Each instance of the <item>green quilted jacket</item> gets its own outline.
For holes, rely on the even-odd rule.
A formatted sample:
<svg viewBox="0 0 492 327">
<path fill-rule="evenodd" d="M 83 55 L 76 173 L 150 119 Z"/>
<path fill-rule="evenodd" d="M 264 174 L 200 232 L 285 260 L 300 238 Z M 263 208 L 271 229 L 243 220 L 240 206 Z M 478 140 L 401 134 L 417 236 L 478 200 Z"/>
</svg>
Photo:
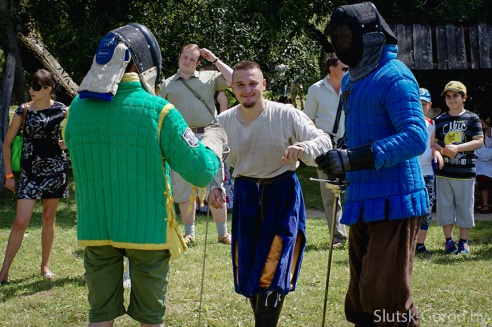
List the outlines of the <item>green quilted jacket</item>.
<svg viewBox="0 0 492 327">
<path fill-rule="evenodd" d="M 196 139 L 179 112 L 165 99 L 151 95 L 143 89 L 135 73 L 125 75 L 112 102 L 76 97 L 71 104 L 64 136 L 70 154 L 76 187 L 75 191 L 77 207 L 77 230 L 78 244 L 82 246 L 96 246 L 111 245 L 116 247 L 148 250 L 169 249 L 174 258 L 178 256 L 186 249 L 176 222 L 173 201 L 168 178 L 166 163 L 193 185 L 201 188 L 209 185 L 220 166 L 218 157 Z"/>
</svg>

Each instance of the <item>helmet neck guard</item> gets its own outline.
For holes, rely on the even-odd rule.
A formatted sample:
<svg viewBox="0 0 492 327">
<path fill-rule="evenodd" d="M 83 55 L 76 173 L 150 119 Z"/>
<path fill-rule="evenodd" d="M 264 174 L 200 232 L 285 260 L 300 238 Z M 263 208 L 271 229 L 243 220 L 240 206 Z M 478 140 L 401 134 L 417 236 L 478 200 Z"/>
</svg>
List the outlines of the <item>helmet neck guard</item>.
<svg viewBox="0 0 492 327">
<path fill-rule="evenodd" d="M 160 82 L 160 74 L 162 66 L 162 59 L 159 46 L 155 37 L 145 26 L 136 23 L 132 23 L 111 31 L 101 40 L 92 64 L 91 68 L 79 87 L 79 92 L 81 97 L 87 97 L 107 101 L 111 101 L 116 92 L 129 63 L 132 59 L 135 64 L 141 83 L 147 92 L 154 94 Z"/>
</svg>

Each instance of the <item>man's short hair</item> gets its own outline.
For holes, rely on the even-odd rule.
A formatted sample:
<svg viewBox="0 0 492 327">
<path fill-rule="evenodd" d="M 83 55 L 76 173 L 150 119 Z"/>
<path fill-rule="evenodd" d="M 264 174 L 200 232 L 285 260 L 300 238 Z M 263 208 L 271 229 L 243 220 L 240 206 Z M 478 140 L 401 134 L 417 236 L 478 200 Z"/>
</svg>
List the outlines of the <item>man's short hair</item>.
<svg viewBox="0 0 492 327">
<path fill-rule="evenodd" d="M 250 60 L 244 60 L 240 61 L 234 65 L 232 75 L 234 77 L 236 71 L 239 70 L 251 70 L 258 69 L 260 72 L 263 79 L 263 73 L 261 69 L 259 64 L 254 61 Z"/>
<path fill-rule="evenodd" d="M 197 50 L 200 54 L 200 47 L 196 44 L 185 44 L 181 49 L 179 53 L 179 57 L 181 55 L 184 50 Z M 201 55 L 199 55 L 198 61 L 200 61 L 201 57 Z"/>
<path fill-rule="evenodd" d="M 330 54 L 325 63 L 326 67 L 327 70 L 328 68 L 328 71 L 331 66 L 335 67 L 337 66 L 339 61 L 338 57 L 334 54 Z"/>
<path fill-rule="evenodd" d="M 258 69 L 261 71 L 260 65 L 254 61 L 250 60 L 244 60 L 240 61 L 234 65 L 233 70 L 247 70 Z"/>
</svg>

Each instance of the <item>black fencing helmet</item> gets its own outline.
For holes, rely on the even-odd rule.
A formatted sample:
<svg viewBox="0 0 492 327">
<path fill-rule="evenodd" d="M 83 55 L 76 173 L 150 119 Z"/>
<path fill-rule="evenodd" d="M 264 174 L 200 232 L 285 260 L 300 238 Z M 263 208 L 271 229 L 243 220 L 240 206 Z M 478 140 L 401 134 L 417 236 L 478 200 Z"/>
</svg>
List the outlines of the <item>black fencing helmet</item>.
<svg viewBox="0 0 492 327">
<path fill-rule="evenodd" d="M 144 26 L 137 23 L 131 23 L 109 32 L 116 35 L 126 44 L 130 51 L 133 60 L 136 65 L 142 84 L 146 87 L 152 87 L 153 89 L 150 93 L 154 93 L 155 88 L 159 85 L 162 66 L 162 58 L 159 45 L 153 33 Z"/>
<path fill-rule="evenodd" d="M 330 36 L 333 43 L 336 26 L 343 25 L 349 26 L 352 32 L 352 48 L 348 51 L 337 51 L 335 43 L 334 44 L 335 53 L 340 60 L 350 66 L 356 66 L 363 57 L 364 47 L 368 44 L 364 44 L 364 36 L 373 33 L 381 33 L 384 37 L 384 44 L 397 44 L 397 39 L 392 31 L 381 16 L 374 5 L 370 2 L 365 2 L 356 4 L 340 6 L 332 13 L 330 21 Z"/>
</svg>

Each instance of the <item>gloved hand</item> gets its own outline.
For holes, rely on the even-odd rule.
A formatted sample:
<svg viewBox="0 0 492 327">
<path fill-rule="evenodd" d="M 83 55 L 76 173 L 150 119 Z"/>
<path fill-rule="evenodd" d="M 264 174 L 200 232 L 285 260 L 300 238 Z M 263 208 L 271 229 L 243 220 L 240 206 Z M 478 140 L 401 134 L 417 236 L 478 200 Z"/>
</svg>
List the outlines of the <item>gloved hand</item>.
<svg viewBox="0 0 492 327">
<path fill-rule="evenodd" d="M 318 169 L 323 171 L 327 175 L 328 179 L 340 178 L 344 178 L 345 172 L 350 171 L 364 169 L 374 169 L 374 156 L 372 144 L 370 143 L 351 149 L 341 149 L 331 150 L 324 154 L 317 157 L 315 161 L 318 165 Z"/>
<path fill-rule="evenodd" d="M 316 156 L 315 162 L 318 166 L 318 169 L 322 171 L 322 172 L 326 174 L 328 179 L 331 180 L 335 179 L 336 177 L 334 173 L 333 167 L 331 165 L 330 158 L 330 154 L 335 152 L 336 154 L 337 150 L 331 150 L 321 155 L 317 157 Z"/>
<path fill-rule="evenodd" d="M 214 122 L 206 125 L 204 129 L 204 133 L 200 139 L 203 144 L 207 147 L 211 149 L 217 155 L 221 161 L 225 159 L 229 150 L 227 143 L 227 135 L 224 129 L 220 124 Z"/>
</svg>

